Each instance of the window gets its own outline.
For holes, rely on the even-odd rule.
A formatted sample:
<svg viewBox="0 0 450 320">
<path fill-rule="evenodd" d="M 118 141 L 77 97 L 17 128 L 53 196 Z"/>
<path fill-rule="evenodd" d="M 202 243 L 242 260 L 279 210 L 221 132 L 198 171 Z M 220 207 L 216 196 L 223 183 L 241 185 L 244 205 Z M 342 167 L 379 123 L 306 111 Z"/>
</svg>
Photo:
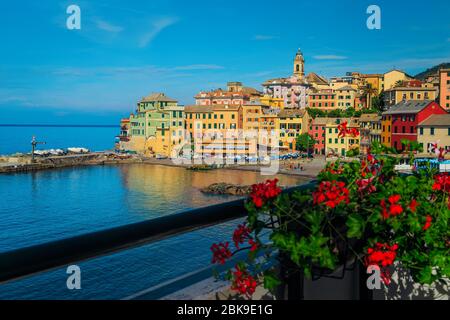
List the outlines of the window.
<svg viewBox="0 0 450 320">
<path fill-rule="evenodd" d="M 432 127 L 430 129 L 430 135 L 434 135 L 435 131 L 435 129 L 436 128 Z"/>
<path fill-rule="evenodd" d="M 329 139 L 329 143 L 332 143 L 332 139 L 330 137 Z"/>
<path fill-rule="evenodd" d="M 450 137 L 450 128 L 448 128 L 448 134 Z"/>
<path fill-rule="evenodd" d="M 412 125 L 410 128 L 410 133 L 414 133 L 414 128 Z"/>
<path fill-rule="evenodd" d="M 220 114 L 220 119 L 223 119 L 224 118 L 223 114 Z"/>
<path fill-rule="evenodd" d="M 423 135 L 423 127 L 420 127 L 419 130 L 419 134 L 422 135 Z M 450 134 L 450 130 L 449 128 L 449 132 Z"/>
<path fill-rule="evenodd" d="M 173 111 L 173 117 L 177 117 L 177 112 L 175 111 Z"/>
</svg>

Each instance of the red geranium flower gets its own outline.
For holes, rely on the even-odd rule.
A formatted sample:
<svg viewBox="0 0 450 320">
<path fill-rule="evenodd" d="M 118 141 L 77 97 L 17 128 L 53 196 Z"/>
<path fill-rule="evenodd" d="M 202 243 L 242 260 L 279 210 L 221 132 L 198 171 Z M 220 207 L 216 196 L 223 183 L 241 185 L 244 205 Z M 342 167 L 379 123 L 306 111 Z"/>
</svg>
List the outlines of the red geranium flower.
<svg viewBox="0 0 450 320">
<path fill-rule="evenodd" d="M 417 206 L 420 204 L 414 199 L 412 199 L 409 205 L 409 207 L 412 212 L 416 212 L 417 208 Z"/>
<path fill-rule="evenodd" d="M 384 198 L 380 202 L 380 204 L 382 208 L 382 214 L 383 218 L 387 219 L 391 216 L 395 216 L 401 214 L 403 211 L 403 207 L 397 202 L 401 199 L 400 195 L 393 195 L 388 198 L 389 205 L 389 209 Z"/>
<path fill-rule="evenodd" d="M 429 215 L 426 216 L 426 221 L 422 229 L 425 231 L 426 230 L 431 227 L 432 217 Z"/>
<path fill-rule="evenodd" d="M 239 224 L 237 228 L 234 230 L 233 235 L 233 241 L 237 249 L 239 249 L 239 245 L 243 243 L 249 236 L 249 235 L 251 232 L 250 228 L 242 224 Z"/>
<path fill-rule="evenodd" d="M 247 271 L 242 269 L 237 265 L 235 267 L 235 271 L 232 271 L 233 279 L 231 289 L 238 292 L 243 295 L 247 296 L 249 298 L 252 296 L 255 291 L 257 284 L 256 280 L 250 275 L 249 275 Z"/>
<path fill-rule="evenodd" d="M 280 194 L 282 190 L 277 186 L 278 178 L 273 180 L 267 180 L 266 182 L 252 185 L 252 191 L 250 197 L 257 208 L 262 207 L 266 201 L 276 197 Z"/>
<path fill-rule="evenodd" d="M 226 260 L 230 258 L 232 255 L 231 251 L 229 249 L 229 242 L 224 242 L 226 243 L 213 244 L 210 248 L 213 254 L 212 262 L 213 264 L 215 263 L 224 264 Z"/>
<path fill-rule="evenodd" d="M 342 202 L 349 203 L 349 190 L 345 186 L 346 183 L 334 180 L 332 181 L 324 181 L 319 184 L 317 191 L 313 192 L 313 200 L 314 204 L 318 204 L 325 203 L 326 206 L 333 208 L 340 204 Z"/>
<path fill-rule="evenodd" d="M 375 265 L 379 267 L 381 271 L 381 275 L 382 279 L 385 284 L 390 284 L 390 274 L 387 268 L 392 265 L 395 260 L 398 248 L 397 244 L 390 246 L 386 243 L 376 243 L 374 247 L 367 249 L 367 255 L 365 259 L 366 266 Z"/>
<path fill-rule="evenodd" d="M 345 121 L 337 126 L 338 132 L 339 130 L 338 137 L 338 138 L 345 137 L 348 135 L 352 135 L 350 136 L 355 137 L 359 136 L 359 130 L 356 128 L 348 128 L 348 123 Z"/>
</svg>

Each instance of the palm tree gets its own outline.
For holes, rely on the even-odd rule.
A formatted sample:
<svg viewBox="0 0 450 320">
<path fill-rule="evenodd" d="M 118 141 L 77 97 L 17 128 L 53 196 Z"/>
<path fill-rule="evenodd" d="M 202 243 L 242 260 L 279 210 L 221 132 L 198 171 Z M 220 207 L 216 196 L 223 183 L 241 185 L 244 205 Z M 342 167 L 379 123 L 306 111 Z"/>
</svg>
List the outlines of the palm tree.
<svg viewBox="0 0 450 320">
<path fill-rule="evenodd" d="M 364 95 L 366 96 L 366 100 L 367 102 L 368 108 L 372 108 L 372 96 L 379 94 L 377 89 L 372 87 L 372 84 L 368 83 L 362 89 Z"/>
</svg>

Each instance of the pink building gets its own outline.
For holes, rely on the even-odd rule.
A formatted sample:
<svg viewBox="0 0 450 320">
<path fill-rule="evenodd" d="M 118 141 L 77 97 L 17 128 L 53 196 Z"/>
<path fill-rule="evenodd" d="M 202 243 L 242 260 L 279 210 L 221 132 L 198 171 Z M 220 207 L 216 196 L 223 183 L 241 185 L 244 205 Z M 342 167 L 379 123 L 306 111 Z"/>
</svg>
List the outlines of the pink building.
<svg viewBox="0 0 450 320">
<path fill-rule="evenodd" d="M 219 89 L 208 91 L 201 91 L 194 97 L 196 101 L 196 105 L 242 105 L 258 98 L 261 97 L 261 92 L 253 88 L 247 87 L 243 87 L 241 82 L 228 82 L 227 86 L 227 90 Z"/>
<path fill-rule="evenodd" d="M 314 118 L 310 123 L 310 125 L 308 129 L 308 133 L 312 136 L 315 141 L 314 148 L 314 154 L 319 155 L 325 155 L 326 147 L 326 132 L 325 128 L 328 121 L 330 121 L 329 118 Z"/>
</svg>

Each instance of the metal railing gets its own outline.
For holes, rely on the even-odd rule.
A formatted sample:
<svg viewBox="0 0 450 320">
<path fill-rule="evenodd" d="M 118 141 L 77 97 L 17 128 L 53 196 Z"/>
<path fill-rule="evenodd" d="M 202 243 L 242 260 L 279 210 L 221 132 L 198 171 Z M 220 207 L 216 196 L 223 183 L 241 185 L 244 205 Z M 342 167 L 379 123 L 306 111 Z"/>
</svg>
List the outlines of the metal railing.
<svg viewBox="0 0 450 320">
<path fill-rule="evenodd" d="M 215 225 L 246 216 L 246 211 L 244 205 L 245 199 L 237 200 L 162 217 L 145 221 L 93 232 L 69 238 L 0 253 L 0 284 L 4 283 L 47 271 L 78 262 L 114 253 L 119 251 L 133 248 L 199 229 Z M 289 188 L 283 191 L 289 193 L 295 190 L 308 189 L 314 186 L 314 182 L 295 187 Z"/>
</svg>

